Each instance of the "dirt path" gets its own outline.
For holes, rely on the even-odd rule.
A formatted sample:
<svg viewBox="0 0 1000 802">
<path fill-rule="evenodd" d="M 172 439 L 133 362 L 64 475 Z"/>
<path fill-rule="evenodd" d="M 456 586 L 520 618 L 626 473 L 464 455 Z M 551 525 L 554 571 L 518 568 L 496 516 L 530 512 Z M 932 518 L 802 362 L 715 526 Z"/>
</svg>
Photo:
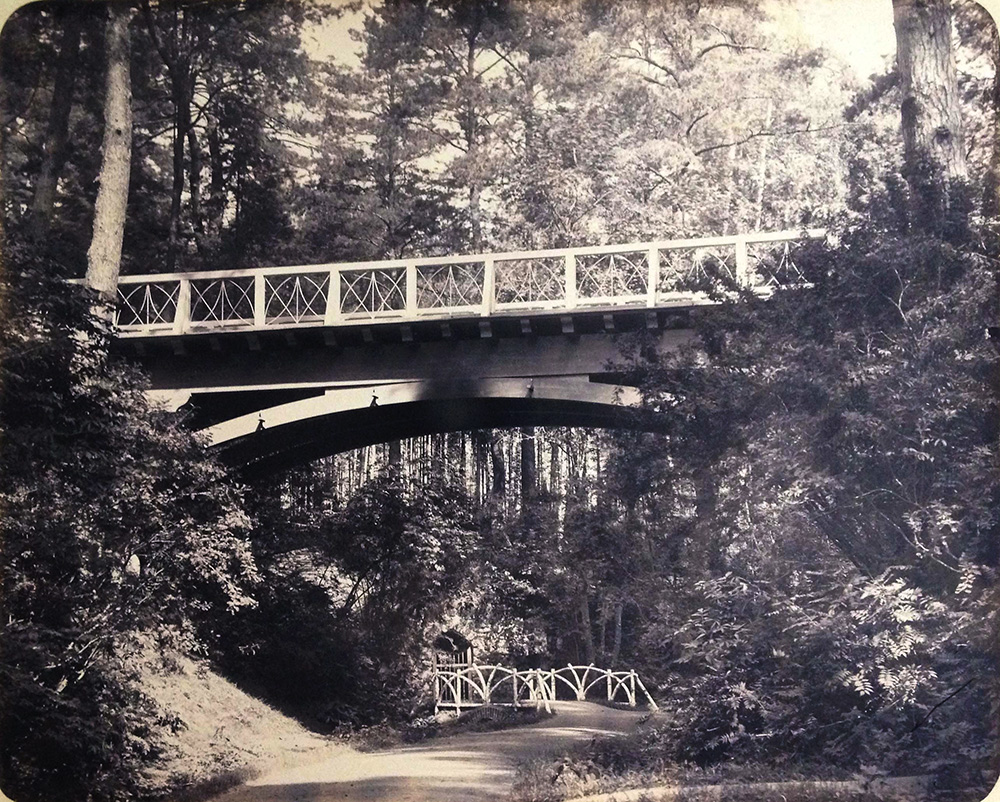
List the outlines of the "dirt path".
<svg viewBox="0 0 1000 802">
<path fill-rule="evenodd" d="M 217 802 L 403 802 L 476 802 L 507 799 L 517 762 L 560 751 L 574 743 L 600 735 L 627 732 L 637 727 L 645 712 L 613 709 L 585 702 L 559 702 L 555 707 L 556 717 L 532 725 L 497 732 L 473 733 L 430 741 L 424 744 L 371 753 L 345 751 L 321 762 L 264 776 L 219 798 Z"/>
</svg>

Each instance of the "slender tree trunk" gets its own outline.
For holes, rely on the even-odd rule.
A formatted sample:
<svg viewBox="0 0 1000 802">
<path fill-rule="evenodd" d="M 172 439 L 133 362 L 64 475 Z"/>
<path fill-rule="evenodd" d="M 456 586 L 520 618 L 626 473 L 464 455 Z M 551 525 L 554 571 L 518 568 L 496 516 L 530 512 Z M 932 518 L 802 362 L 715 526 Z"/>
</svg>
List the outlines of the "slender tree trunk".
<svg viewBox="0 0 1000 802">
<path fill-rule="evenodd" d="M 599 634 L 597 648 L 597 654 L 603 657 L 606 653 L 606 635 L 607 623 L 609 616 L 609 599 L 606 593 L 602 597 L 599 618 Z"/>
<path fill-rule="evenodd" d="M 758 232 L 762 226 L 764 191 L 767 169 L 768 150 L 771 137 L 765 136 L 760 138 L 758 160 L 758 168 L 755 198 L 755 220 L 753 230 Z M 767 102 L 767 108 L 765 117 L 764 130 L 770 130 L 773 119 L 773 101 L 770 97 Z"/>
<path fill-rule="evenodd" d="M 182 201 L 185 179 L 184 151 L 187 132 L 190 127 L 190 107 L 188 101 L 186 71 L 178 64 L 171 82 L 172 89 L 171 93 L 174 110 L 174 128 L 172 142 L 172 177 L 170 215 L 168 233 L 167 266 L 169 272 L 176 268 L 177 258 L 181 242 L 181 223 Z"/>
<path fill-rule="evenodd" d="M 557 441 L 553 437 L 550 441 L 549 486 L 550 493 L 555 494 L 558 492 L 559 475 L 560 471 L 559 460 L 560 456 Z"/>
<path fill-rule="evenodd" d="M 56 19 L 65 21 L 65 27 L 61 36 L 49 116 L 42 148 L 43 152 L 41 167 L 31 203 L 30 220 L 30 233 L 35 240 L 41 242 L 48 234 L 52 220 L 58 179 L 65 161 L 68 140 L 69 120 L 72 105 L 82 25 L 81 14 L 71 11 L 67 14 L 57 14 Z"/>
<path fill-rule="evenodd" d="M 1000 31 L 993 25 L 990 41 L 990 50 L 994 73 L 990 96 L 990 101 L 993 124 L 990 158 L 984 184 L 983 207 L 982 211 L 985 218 L 997 218 L 1000 214 Z"/>
<path fill-rule="evenodd" d="M 116 298 L 126 214 L 130 173 L 132 130 L 129 24 L 131 12 L 126 6 L 109 5 L 105 48 L 107 60 L 106 88 L 104 106 L 104 133 L 98 195 L 96 200 L 93 235 L 88 254 L 87 285 L 100 293 L 102 297 L 113 303 Z"/>
<path fill-rule="evenodd" d="M 589 606 L 589 598 L 584 591 L 579 602 L 580 628 L 581 641 L 584 652 L 584 662 L 588 664 L 595 662 L 595 651 Z"/>
<path fill-rule="evenodd" d="M 622 641 L 622 628 L 623 602 L 617 601 L 615 607 L 615 616 L 614 639 L 610 665 L 612 669 L 616 668 L 619 660 Z"/>
<path fill-rule="evenodd" d="M 202 158 L 200 145 L 195 127 L 189 124 L 187 135 L 189 158 L 189 183 L 190 207 L 195 239 L 199 252 L 204 252 L 204 227 L 201 204 L 201 186 Z"/>
<path fill-rule="evenodd" d="M 967 173 L 955 59 L 951 43 L 952 21 L 949 0 L 893 0 L 894 18 L 901 92 L 901 115 L 906 177 L 910 190 L 914 226 L 939 234 L 947 229 L 950 216 L 962 210 L 953 208 L 959 192 L 963 191 Z"/>
<path fill-rule="evenodd" d="M 478 253 L 482 248 L 481 199 L 481 182 L 478 176 L 470 174 L 479 169 L 478 146 L 478 130 L 474 100 L 469 96 L 464 111 L 464 132 L 466 140 L 468 162 L 471 168 L 468 178 L 469 215 L 471 229 L 472 249 Z M 470 92 L 476 80 L 476 41 L 478 33 L 467 36 L 466 73 L 465 78 Z"/>
<path fill-rule="evenodd" d="M 533 427 L 523 427 L 520 431 L 520 472 L 522 501 L 525 501 L 535 496 L 537 485 L 537 464 L 535 437 L 535 431 Z"/>
<path fill-rule="evenodd" d="M 494 431 L 490 434 L 488 446 L 492 470 L 492 495 L 498 499 L 503 498 L 506 492 L 506 467 L 502 447 L 502 437 Z"/>
<path fill-rule="evenodd" d="M 208 113 L 207 118 L 207 130 L 206 134 L 208 147 L 210 168 L 209 198 L 207 204 L 208 230 L 213 236 L 217 236 L 221 230 L 223 215 L 225 207 L 225 183 L 221 136 L 218 127 L 218 121 L 214 114 Z"/>
</svg>

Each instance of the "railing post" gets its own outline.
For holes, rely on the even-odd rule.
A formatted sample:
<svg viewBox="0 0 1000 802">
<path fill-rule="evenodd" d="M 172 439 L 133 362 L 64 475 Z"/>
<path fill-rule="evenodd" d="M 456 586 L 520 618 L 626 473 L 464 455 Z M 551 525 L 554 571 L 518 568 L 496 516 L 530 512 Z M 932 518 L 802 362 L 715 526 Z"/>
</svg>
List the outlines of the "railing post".
<svg viewBox="0 0 1000 802">
<path fill-rule="evenodd" d="M 406 261 L 405 266 L 406 275 L 405 282 L 405 309 L 407 317 L 415 318 L 417 314 L 417 267 L 414 261 Z"/>
<path fill-rule="evenodd" d="M 565 299 L 567 308 L 571 309 L 577 307 L 577 272 L 575 255 L 571 253 L 567 253 L 565 259 Z"/>
<path fill-rule="evenodd" d="M 613 698 L 612 679 L 610 670 L 606 675 L 607 683 L 607 701 L 611 702 Z"/>
<path fill-rule="evenodd" d="M 488 317 L 492 315 L 494 310 L 496 286 L 495 281 L 495 263 L 493 257 L 486 257 L 484 261 L 483 286 L 482 289 L 482 307 L 481 316 Z"/>
<path fill-rule="evenodd" d="M 651 308 L 656 306 L 656 300 L 660 277 L 660 253 L 658 247 L 651 247 L 648 253 L 647 259 L 648 265 L 647 288 L 647 307 Z"/>
<path fill-rule="evenodd" d="M 750 286 L 751 278 L 749 274 L 747 241 L 743 236 L 736 240 L 735 247 L 736 269 L 736 279 L 738 284 L 742 287 L 746 287 Z"/>
<path fill-rule="evenodd" d="M 331 268 L 329 280 L 327 298 L 327 303 L 324 318 L 324 325 L 331 326 L 335 324 L 339 318 L 341 310 L 341 279 L 339 271 Z"/>
<path fill-rule="evenodd" d="M 179 287 L 177 303 L 173 325 L 173 333 L 178 335 L 185 333 L 189 326 L 191 313 L 191 289 L 190 280 L 182 278 L 179 283 Z"/>
<path fill-rule="evenodd" d="M 257 273 L 254 277 L 254 326 L 257 328 L 263 328 L 266 320 L 265 276 L 261 273 Z"/>
<path fill-rule="evenodd" d="M 636 673 L 634 669 L 630 671 L 630 707 L 636 707 Z"/>
</svg>

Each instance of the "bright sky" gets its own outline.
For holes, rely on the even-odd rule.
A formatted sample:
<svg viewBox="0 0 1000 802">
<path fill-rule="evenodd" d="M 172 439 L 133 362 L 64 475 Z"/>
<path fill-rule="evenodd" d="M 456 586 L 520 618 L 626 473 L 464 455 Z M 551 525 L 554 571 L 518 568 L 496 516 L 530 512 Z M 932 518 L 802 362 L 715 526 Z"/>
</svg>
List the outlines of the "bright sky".
<svg viewBox="0 0 1000 802">
<path fill-rule="evenodd" d="M 852 66 L 862 80 L 883 69 L 894 58 L 895 48 L 891 0 L 796 0 L 791 4 L 774 0 L 765 0 L 773 9 L 781 27 L 793 39 L 802 39 L 816 46 L 825 47 Z M 314 36 L 316 58 L 333 58 L 350 63 L 356 59 L 357 44 L 349 37 L 349 30 L 360 26 L 362 17 L 359 12 L 331 21 Z M 979 0 L 997 18 L 1000 14 L 1000 0 Z M 330 0 L 339 5 L 346 0 Z"/>
<path fill-rule="evenodd" d="M 861 79 L 881 70 L 895 50 L 891 0 L 798 0 L 791 4 L 771 0 L 770 4 L 780 21 L 780 27 L 793 39 L 803 39 L 811 44 L 824 46 L 853 66 Z M 349 29 L 359 27 L 362 21 L 362 13 L 350 13 L 337 20 L 331 20 L 312 35 L 314 56 L 322 59 L 331 58 L 350 63 L 355 61 L 358 44 L 350 38 Z M 331 0 L 337 4 L 342 4 L 343 0 Z"/>
</svg>

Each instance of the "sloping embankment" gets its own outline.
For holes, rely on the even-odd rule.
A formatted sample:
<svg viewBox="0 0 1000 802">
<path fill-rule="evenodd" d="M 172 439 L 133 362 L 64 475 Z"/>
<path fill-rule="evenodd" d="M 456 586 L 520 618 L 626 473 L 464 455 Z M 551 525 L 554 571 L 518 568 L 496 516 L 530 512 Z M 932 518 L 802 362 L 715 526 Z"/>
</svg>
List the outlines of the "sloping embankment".
<svg viewBox="0 0 1000 802">
<path fill-rule="evenodd" d="M 203 799 L 262 773 L 352 750 L 340 742 L 313 733 L 244 691 L 213 671 L 207 663 L 176 654 L 163 657 L 148 654 L 141 667 L 143 688 L 174 723 L 173 732 L 168 735 L 167 753 L 146 773 L 150 785 L 172 800 Z"/>
</svg>

